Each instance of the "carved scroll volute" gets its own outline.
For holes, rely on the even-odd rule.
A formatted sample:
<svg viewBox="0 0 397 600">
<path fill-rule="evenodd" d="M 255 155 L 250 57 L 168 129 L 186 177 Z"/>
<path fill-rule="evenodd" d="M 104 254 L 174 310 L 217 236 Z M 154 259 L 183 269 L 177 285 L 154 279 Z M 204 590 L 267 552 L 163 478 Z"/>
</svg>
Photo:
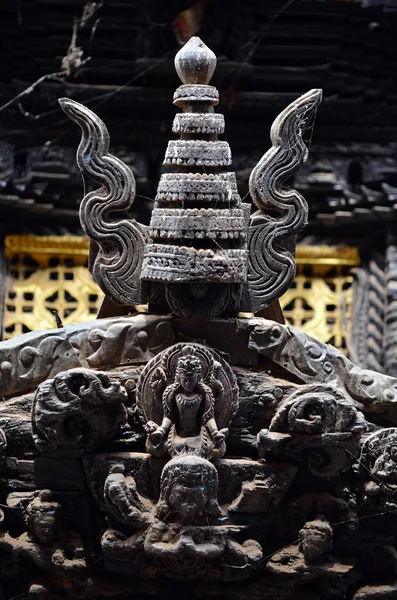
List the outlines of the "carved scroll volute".
<svg viewBox="0 0 397 600">
<path fill-rule="evenodd" d="M 82 137 L 77 153 L 77 162 L 82 174 L 101 184 L 100 188 L 85 195 L 80 206 L 80 220 L 83 228 L 94 244 L 91 248 L 90 257 L 90 268 L 94 278 L 104 293 L 116 303 L 130 305 L 146 302 L 145 290 L 140 278 L 143 254 L 146 241 L 146 228 L 132 219 L 126 218 L 126 213 L 133 203 L 135 196 L 135 180 L 131 169 L 119 159 L 109 153 L 109 134 L 105 125 L 96 114 L 81 104 L 67 98 L 63 98 L 58 101 L 67 116 L 77 123 L 82 131 Z M 116 213 L 120 214 L 120 219 L 116 218 Z"/>
<path fill-rule="evenodd" d="M 124 403 L 127 399 L 127 392 L 118 381 L 111 381 L 106 373 L 92 371 L 82 367 L 58 373 L 55 377 L 40 384 L 36 392 L 32 408 L 32 430 L 35 446 L 42 453 L 54 456 L 81 456 L 98 448 L 101 444 L 118 434 L 127 421 L 127 413 Z"/>
<path fill-rule="evenodd" d="M 306 130 L 312 129 L 317 109 L 322 97 L 322 90 L 314 89 L 305 94 L 289 105 L 276 119 L 273 123 L 270 134 L 272 145 L 252 171 L 249 184 L 251 197 L 259 210 L 252 215 L 249 228 L 248 249 L 249 253 L 248 282 L 242 299 L 241 310 L 256 312 L 268 306 L 277 299 L 290 287 L 296 272 L 295 259 L 295 237 L 307 223 L 308 208 L 305 199 L 295 190 L 288 187 L 288 181 L 299 169 L 308 157 L 308 150 L 302 137 Z"/>
</svg>

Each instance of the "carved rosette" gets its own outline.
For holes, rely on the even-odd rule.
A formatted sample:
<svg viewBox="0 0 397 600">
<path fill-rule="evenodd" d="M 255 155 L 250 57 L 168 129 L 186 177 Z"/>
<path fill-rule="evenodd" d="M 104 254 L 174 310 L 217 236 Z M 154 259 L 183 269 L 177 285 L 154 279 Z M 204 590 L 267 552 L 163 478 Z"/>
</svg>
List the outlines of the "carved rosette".
<svg viewBox="0 0 397 600">
<path fill-rule="evenodd" d="M 57 456 L 80 456 L 96 449 L 105 441 L 115 436 L 126 422 L 127 414 L 124 404 L 127 398 L 127 393 L 118 381 L 111 381 L 106 373 L 94 372 L 87 369 L 80 368 L 59 373 L 54 379 L 45 381 L 38 387 L 33 404 L 32 413 L 33 441 L 40 452 Z"/>
</svg>

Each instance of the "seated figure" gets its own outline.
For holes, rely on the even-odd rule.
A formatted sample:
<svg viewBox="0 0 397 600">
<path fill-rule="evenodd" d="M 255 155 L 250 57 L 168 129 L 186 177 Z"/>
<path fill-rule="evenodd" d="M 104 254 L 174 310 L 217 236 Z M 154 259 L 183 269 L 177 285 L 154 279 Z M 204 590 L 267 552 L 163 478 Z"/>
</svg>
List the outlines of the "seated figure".
<svg viewBox="0 0 397 600">
<path fill-rule="evenodd" d="M 175 456 L 186 453 L 191 453 L 208 458 L 224 455 L 225 449 L 225 438 L 228 432 L 227 428 L 219 430 L 214 415 L 215 400 L 213 390 L 203 379 L 203 368 L 201 360 L 195 353 L 194 347 L 188 345 L 185 351 L 178 359 L 174 382 L 167 386 L 162 395 L 163 419 L 160 425 L 149 420 L 144 426 L 148 434 L 147 448 L 151 454 L 158 455 L 166 453 Z M 152 382 L 152 386 L 161 385 L 162 381 L 160 372 L 159 377 Z M 214 384 L 220 386 L 220 382 L 214 378 Z"/>
</svg>

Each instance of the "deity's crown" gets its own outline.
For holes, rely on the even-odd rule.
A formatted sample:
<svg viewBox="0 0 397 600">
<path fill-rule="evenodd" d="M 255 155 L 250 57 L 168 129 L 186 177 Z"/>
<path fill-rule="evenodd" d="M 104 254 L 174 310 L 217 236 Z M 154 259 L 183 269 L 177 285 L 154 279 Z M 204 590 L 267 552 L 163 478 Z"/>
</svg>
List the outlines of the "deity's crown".
<svg viewBox="0 0 397 600">
<path fill-rule="evenodd" d="M 202 364 L 200 360 L 197 356 L 191 355 L 186 356 L 181 356 L 178 360 L 178 372 L 180 373 L 182 372 L 188 374 L 202 374 Z"/>
</svg>

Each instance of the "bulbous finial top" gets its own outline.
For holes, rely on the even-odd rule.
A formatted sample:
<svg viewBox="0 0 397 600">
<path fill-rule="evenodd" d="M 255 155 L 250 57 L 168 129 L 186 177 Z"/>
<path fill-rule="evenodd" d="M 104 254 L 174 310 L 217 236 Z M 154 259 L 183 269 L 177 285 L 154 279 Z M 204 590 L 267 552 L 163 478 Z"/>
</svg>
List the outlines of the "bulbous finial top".
<svg viewBox="0 0 397 600">
<path fill-rule="evenodd" d="M 175 56 L 175 67 L 179 77 L 184 84 L 208 84 L 212 77 L 215 70 L 217 61 L 216 56 L 202 41 L 200 38 L 195 36 L 191 38 Z"/>
</svg>

